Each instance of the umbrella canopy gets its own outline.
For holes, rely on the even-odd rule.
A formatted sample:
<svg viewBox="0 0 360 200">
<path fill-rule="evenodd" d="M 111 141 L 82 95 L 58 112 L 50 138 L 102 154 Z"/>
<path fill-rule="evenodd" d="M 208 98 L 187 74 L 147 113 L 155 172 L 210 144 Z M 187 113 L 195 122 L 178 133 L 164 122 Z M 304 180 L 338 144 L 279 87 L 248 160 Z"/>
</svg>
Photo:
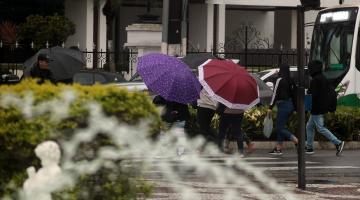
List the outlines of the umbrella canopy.
<svg viewBox="0 0 360 200">
<path fill-rule="evenodd" d="M 209 53 L 188 53 L 190 54 L 186 54 L 186 56 L 180 59 L 184 62 L 184 63 L 188 65 L 193 71 L 197 71 L 198 67 L 199 66 L 205 62 L 210 59 L 216 59 L 216 58 L 213 54 Z"/>
<path fill-rule="evenodd" d="M 149 89 L 150 90 L 158 94 L 167 100 L 176 102 L 181 103 L 189 103 L 194 101 L 198 99 L 201 88 L 201 86 L 198 80 L 186 64 L 185 64 L 180 60 L 174 57 L 162 54 L 154 53 L 152 54 L 148 54 L 141 57 L 139 59 L 137 67 L 138 72 Z"/>
<path fill-rule="evenodd" d="M 213 59 L 207 61 L 203 64 L 199 66 L 199 79 L 201 84 L 204 88 L 214 99 L 232 109 L 238 109 L 245 110 L 250 108 L 254 106 L 259 103 L 259 89 L 257 85 L 256 80 L 247 72 L 245 68 L 241 67 L 233 62 L 228 60 L 217 60 Z"/>
<path fill-rule="evenodd" d="M 24 75 L 29 76 L 32 68 L 36 66 L 39 54 L 45 54 L 49 56 L 49 69 L 52 73 L 53 79 L 57 81 L 61 80 L 70 79 L 74 76 L 73 75 L 83 69 L 86 64 L 86 62 L 81 51 L 66 48 L 58 47 L 51 47 L 53 48 L 43 49 L 39 50 L 34 56 L 25 61 L 24 65 L 25 69 Z"/>
</svg>

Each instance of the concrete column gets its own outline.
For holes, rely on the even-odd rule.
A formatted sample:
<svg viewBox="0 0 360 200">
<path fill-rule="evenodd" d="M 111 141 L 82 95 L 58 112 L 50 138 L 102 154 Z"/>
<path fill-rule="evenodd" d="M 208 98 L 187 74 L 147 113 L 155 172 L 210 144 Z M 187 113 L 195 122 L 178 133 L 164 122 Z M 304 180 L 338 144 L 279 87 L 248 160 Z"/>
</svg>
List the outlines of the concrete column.
<svg viewBox="0 0 360 200">
<path fill-rule="evenodd" d="M 164 54 L 168 54 L 168 32 L 169 14 L 169 0 L 163 0 L 163 6 L 162 13 L 163 11 L 162 22 L 162 35 L 161 52 Z"/>
<path fill-rule="evenodd" d="M 297 47 L 297 12 L 298 11 L 294 10 L 292 11 L 291 12 L 291 49 L 296 49 Z"/>
<path fill-rule="evenodd" d="M 208 4 L 207 7 L 207 27 L 206 44 L 206 50 L 207 52 L 211 52 L 213 45 L 213 30 L 214 12 L 214 5 L 212 4 Z"/>
<path fill-rule="evenodd" d="M 218 52 L 222 52 L 224 51 L 225 39 L 225 33 L 226 15 L 226 5 L 224 4 L 219 4 L 218 8 L 217 31 L 217 44 L 215 44 L 213 45 L 218 45 L 216 49 L 217 49 Z"/>
</svg>

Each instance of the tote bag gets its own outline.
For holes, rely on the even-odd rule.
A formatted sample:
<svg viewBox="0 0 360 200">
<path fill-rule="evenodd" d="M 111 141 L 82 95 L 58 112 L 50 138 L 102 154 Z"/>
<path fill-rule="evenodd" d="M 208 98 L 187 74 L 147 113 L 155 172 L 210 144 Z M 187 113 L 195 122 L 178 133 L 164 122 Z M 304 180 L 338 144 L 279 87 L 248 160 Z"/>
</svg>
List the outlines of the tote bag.
<svg viewBox="0 0 360 200">
<path fill-rule="evenodd" d="M 263 122 L 263 133 L 266 138 L 269 138 L 271 135 L 273 127 L 273 121 L 272 116 L 269 112 L 265 117 L 264 121 Z"/>
</svg>

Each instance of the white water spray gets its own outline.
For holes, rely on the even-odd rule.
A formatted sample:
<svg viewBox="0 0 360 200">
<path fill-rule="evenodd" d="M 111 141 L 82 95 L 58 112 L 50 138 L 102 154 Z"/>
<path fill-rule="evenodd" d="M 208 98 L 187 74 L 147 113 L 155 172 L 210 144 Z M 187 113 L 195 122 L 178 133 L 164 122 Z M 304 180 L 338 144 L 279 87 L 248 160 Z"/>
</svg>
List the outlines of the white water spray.
<svg viewBox="0 0 360 200">
<path fill-rule="evenodd" d="M 178 130 L 172 130 L 162 135 L 161 140 L 153 140 L 148 137 L 148 131 L 147 120 L 135 127 L 120 123 L 115 117 L 109 117 L 104 115 L 100 106 L 94 103 L 89 103 L 87 106 L 90 113 L 88 120 L 89 127 L 77 130 L 70 140 L 64 141 L 60 144 L 63 151 L 63 158 L 61 164 L 61 176 L 56 180 L 62 183 L 67 183 L 68 186 L 76 182 L 78 177 L 85 174 L 93 174 L 102 167 L 117 166 L 117 160 L 121 159 L 123 167 L 129 167 L 141 163 L 145 172 L 155 169 L 160 172 L 163 178 L 174 191 L 179 194 L 179 199 L 188 200 L 201 199 L 201 190 L 193 187 L 186 183 L 184 176 L 190 172 L 199 176 L 209 182 L 211 182 L 213 187 L 220 190 L 223 194 L 222 199 L 226 200 L 245 199 L 244 193 L 250 194 L 258 199 L 271 199 L 269 192 L 277 194 L 283 199 L 292 200 L 296 198 L 284 187 L 258 169 L 236 155 L 228 156 L 225 162 L 221 165 L 214 163 L 207 159 L 204 159 L 204 155 L 218 157 L 223 156 L 214 145 L 207 145 L 202 155 L 196 154 L 194 150 L 200 148 L 205 142 L 203 138 L 196 138 L 191 140 L 187 138 L 179 138 Z M 30 94 L 24 98 L 20 98 L 15 95 L 8 96 L 1 100 L 1 106 L 14 106 L 22 110 L 26 110 L 23 114 L 27 117 L 32 117 L 50 111 L 52 120 L 60 120 L 66 118 L 67 114 L 62 111 L 68 111 L 71 103 L 75 98 L 75 93 L 66 91 L 60 98 L 35 106 Z M 99 133 L 105 134 L 113 142 L 114 146 L 102 146 L 94 153 L 94 158 L 90 160 L 82 160 L 74 159 L 81 144 L 93 141 Z M 179 156 L 179 147 L 183 148 L 184 152 Z M 34 171 L 30 169 L 29 171 L 30 181 Z M 61 112 L 57 109 L 53 109 L 55 105 L 58 108 L 62 108 Z M 40 186 L 40 183 L 37 187 L 43 187 L 47 189 L 48 185 Z M 25 199 L 33 199 L 31 196 Z M 26 190 L 25 183 L 23 188 Z M 43 198 L 47 200 L 50 198 Z"/>
</svg>

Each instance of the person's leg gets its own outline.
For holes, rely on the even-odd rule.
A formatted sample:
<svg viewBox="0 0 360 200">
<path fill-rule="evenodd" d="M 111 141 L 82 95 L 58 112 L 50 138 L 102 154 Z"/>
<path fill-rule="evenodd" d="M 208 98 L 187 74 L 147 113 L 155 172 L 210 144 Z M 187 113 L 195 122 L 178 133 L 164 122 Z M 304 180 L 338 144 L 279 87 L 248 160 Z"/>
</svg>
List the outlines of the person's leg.
<svg viewBox="0 0 360 200">
<path fill-rule="evenodd" d="M 175 135 L 177 139 L 177 146 L 176 151 L 178 156 L 180 156 L 184 154 L 185 152 L 186 141 L 185 128 L 185 121 L 178 121 L 174 122 L 172 127 Z"/>
<path fill-rule="evenodd" d="M 285 139 L 290 140 L 297 144 L 297 139 L 290 131 L 285 128 L 289 118 L 291 115 L 293 111 L 293 105 L 291 101 L 290 100 L 288 101 L 282 101 L 277 104 L 278 112 L 277 110 L 276 126 L 277 140 L 277 144 L 275 148 L 270 152 L 269 153 L 273 155 L 281 155 L 282 144 Z"/>
<path fill-rule="evenodd" d="M 335 145 L 337 145 L 341 144 L 341 141 L 327 129 L 324 125 L 324 119 L 323 115 L 314 115 L 313 117 L 315 126 L 316 126 L 317 131 L 327 138 L 330 141 Z"/>
<path fill-rule="evenodd" d="M 247 146 L 246 153 L 252 153 L 254 151 L 255 143 L 256 142 L 251 141 L 250 137 L 248 137 L 247 133 L 242 130 L 243 138 Z"/>
<path fill-rule="evenodd" d="M 220 150 L 223 151 L 224 151 L 224 140 L 226 136 L 227 130 L 231 124 L 231 120 L 230 116 L 224 113 L 222 115 L 221 113 L 219 120 L 218 137 L 218 145 Z"/>
<path fill-rule="evenodd" d="M 238 151 L 241 154 L 245 153 L 244 152 L 244 146 L 243 144 L 244 140 L 242 130 L 242 126 L 243 114 L 235 114 L 237 115 L 233 115 L 232 118 L 231 123 L 233 127 L 233 133 L 236 137 L 238 149 Z"/>
<path fill-rule="evenodd" d="M 276 124 L 277 142 L 281 149 L 281 147 L 284 140 L 290 140 L 294 142 L 295 143 L 297 143 L 297 139 L 296 138 L 290 131 L 286 129 L 286 126 L 291 115 L 293 111 L 293 106 L 291 101 L 283 101 L 277 105 L 278 107 L 278 111 L 276 120 Z"/>
<path fill-rule="evenodd" d="M 214 137 L 214 134 L 211 127 L 211 121 L 215 113 L 215 111 L 211 109 L 207 108 L 199 107 L 197 109 L 197 120 L 199 127 L 199 131 L 202 136 L 209 142 L 210 139 Z"/>
<path fill-rule="evenodd" d="M 309 153 L 313 153 L 313 148 L 314 150 L 313 146 L 315 130 L 314 115 L 310 115 L 310 117 L 306 125 L 306 132 L 307 136 L 306 143 L 306 147 L 309 152 Z"/>
<path fill-rule="evenodd" d="M 340 156 L 343 150 L 344 145 L 344 141 L 339 140 L 336 136 L 327 129 L 324 125 L 324 119 L 323 115 L 316 115 L 314 119 L 314 121 L 317 131 L 320 133 L 333 143 L 336 147 L 336 155 L 339 156 Z"/>
</svg>

